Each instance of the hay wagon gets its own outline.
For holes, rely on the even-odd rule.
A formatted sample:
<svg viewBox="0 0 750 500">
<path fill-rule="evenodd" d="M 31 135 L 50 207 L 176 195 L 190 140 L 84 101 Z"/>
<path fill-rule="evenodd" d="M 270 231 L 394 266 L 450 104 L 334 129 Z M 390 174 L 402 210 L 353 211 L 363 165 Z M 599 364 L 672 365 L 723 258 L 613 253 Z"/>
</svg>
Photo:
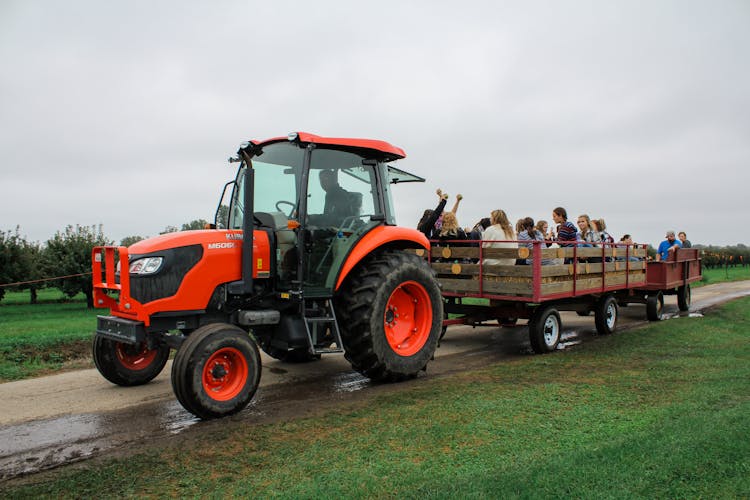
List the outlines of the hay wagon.
<svg viewBox="0 0 750 500">
<path fill-rule="evenodd" d="M 677 294 L 680 310 L 688 310 L 690 301 L 690 283 L 701 279 L 701 268 L 698 250 L 688 249 L 675 252 L 671 260 L 663 262 L 648 262 L 646 245 L 605 244 L 595 247 L 544 248 L 543 242 L 533 242 L 533 248 L 483 248 L 480 241 L 444 242 L 441 246 L 433 245 L 428 253 L 420 250 L 416 252 L 428 259 L 442 287 L 445 315 L 443 325 L 462 324 L 476 325 L 496 321 L 502 325 L 514 325 L 519 318 L 528 319 L 531 346 L 537 352 L 548 352 L 557 348 L 562 328 L 559 311 L 574 311 L 584 317 L 593 312 L 597 331 L 601 334 L 611 334 L 616 328 L 619 306 L 635 303 L 645 304 L 649 320 L 661 319 L 665 295 Z M 509 262 L 505 265 L 486 264 L 493 261 Z"/>
</svg>

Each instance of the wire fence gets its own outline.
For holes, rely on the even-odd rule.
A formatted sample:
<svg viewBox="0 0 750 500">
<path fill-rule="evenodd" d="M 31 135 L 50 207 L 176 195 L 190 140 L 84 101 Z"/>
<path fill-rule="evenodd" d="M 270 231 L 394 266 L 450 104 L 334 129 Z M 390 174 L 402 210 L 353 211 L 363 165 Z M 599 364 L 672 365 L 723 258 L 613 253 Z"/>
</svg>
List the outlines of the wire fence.
<svg viewBox="0 0 750 500">
<path fill-rule="evenodd" d="M 56 277 L 25 281 L 17 282 L 12 283 L 0 284 L 0 288 L 13 287 L 32 284 L 36 283 L 40 283 L 65 279 L 78 277 L 89 276 L 93 274 L 92 272 L 85 272 L 87 273 L 82 273 Z"/>
</svg>

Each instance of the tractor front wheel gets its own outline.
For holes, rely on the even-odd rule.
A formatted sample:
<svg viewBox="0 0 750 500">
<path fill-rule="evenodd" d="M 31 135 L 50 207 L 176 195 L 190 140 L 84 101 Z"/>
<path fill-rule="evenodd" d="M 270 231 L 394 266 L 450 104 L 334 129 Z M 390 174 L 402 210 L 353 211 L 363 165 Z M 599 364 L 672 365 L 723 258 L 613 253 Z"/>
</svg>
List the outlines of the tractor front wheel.
<svg viewBox="0 0 750 500">
<path fill-rule="evenodd" d="M 416 376 L 432 358 L 442 329 L 443 305 L 439 286 L 429 265 L 416 255 L 397 250 L 385 250 L 368 258 L 352 271 L 336 300 L 336 312 L 340 319 L 341 334 L 346 356 L 353 368 L 371 379 L 379 381 L 398 381 Z"/>
<path fill-rule="evenodd" d="M 178 400 L 186 410 L 203 419 L 220 417 L 236 413 L 245 408 L 255 394 L 259 384 L 261 372 L 260 354 L 257 345 L 247 332 L 233 325 L 219 323 L 204 326 L 191 333 L 177 352 L 172 367 L 171 379 L 174 392 Z"/>
<path fill-rule="evenodd" d="M 118 342 L 96 334 L 93 343 L 93 357 L 96 367 L 105 379 L 117 385 L 124 386 L 135 386 L 147 383 L 160 374 L 168 359 L 170 348 L 166 345 L 161 345 L 153 349 L 149 349 L 145 342 L 135 345 Z"/>
</svg>

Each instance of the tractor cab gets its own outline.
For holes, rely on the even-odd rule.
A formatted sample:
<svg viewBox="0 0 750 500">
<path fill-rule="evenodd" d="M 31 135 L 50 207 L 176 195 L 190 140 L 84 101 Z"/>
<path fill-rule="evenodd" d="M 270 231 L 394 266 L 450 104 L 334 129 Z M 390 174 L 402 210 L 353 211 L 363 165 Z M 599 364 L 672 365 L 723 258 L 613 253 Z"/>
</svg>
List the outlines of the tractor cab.
<svg viewBox="0 0 750 500">
<path fill-rule="evenodd" d="M 271 235 L 271 267 L 277 291 L 301 290 L 305 297 L 332 297 L 344 262 L 357 242 L 374 228 L 383 225 L 396 225 L 389 184 L 396 182 L 423 181 L 423 179 L 390 166 L 387 162 L 405 157 L 402 150 L 381 141 L 323 138 L 305 133 L 292 133 L 286 138 L 271 139 L 262 143 L 245 143 L 238 152 L 238 157 L 231 160 L 240 162 L 231 196 L 226 224 L 227 229 L 241 229 L 264 230 Z M 253 245 L 243 245 L 249 250 Z"/>
</svg>

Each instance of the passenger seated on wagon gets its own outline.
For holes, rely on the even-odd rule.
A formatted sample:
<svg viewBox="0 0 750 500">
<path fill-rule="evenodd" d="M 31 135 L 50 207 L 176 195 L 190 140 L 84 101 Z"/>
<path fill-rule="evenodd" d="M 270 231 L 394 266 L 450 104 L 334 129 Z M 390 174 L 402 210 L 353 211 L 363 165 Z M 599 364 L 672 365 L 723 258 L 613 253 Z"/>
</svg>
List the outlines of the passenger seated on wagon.
<svg viewBox="0 0 750 500">
<path fill-rule="evenodd" d="M 603 218 L 591 220 L 591 226 L 593 230 L 598 233 L 601 243 L 606 249 L 613 249 L 614 238 L 606 231 L 606 224 Z M 611 257 L 606 257 L 604 261 L 610 262 L 614 259 Z"/>
<path fill-rule="evenodd" d="M 681 243 L 681 248 L 691 248 L 692 246 L 691 242 L 687 239 L 686 233 L 684 231 L 680 231 L 677 235 Z"/>
<path fill-rule="evenodd" d="M 580 242 L 579 246 L 584 247 L 601 247 L 601 238 L 599 233 L 592 225 L 590 218 L 586 213 L 578 216 L 577 222 L 580 232 Z M 602 262 L 601 257 L 590 257 L 586 259 L 581 259 L 581 261 L 596 263 Z"/>
<path fill-rule="evenodd" d="M 550 241 L 555 239 L 554 231 L 550 229 L 547 221 L 543 220 L 539 220 L 536 224 L 535 229 L 543 234 L 545 240 Z"/>
<path fill-rule="evenodd" d="M 436 208 L 433 210 L 428 209 L 424 211 L 423 215 L 418 224 L 417 229 L 424 234 L 429 239 L 436 239 L 437 233 L 435 225 L 439 218 L 441 217 L 448 198 L 448 194 L 443 192 L 439 187 L 436 192 L 440 200 Z"/>
<path fill-rule="evenodd" d="M 675 236 L 675 232 L 671 230 L 666 232 L 666 240 L 662 241 L 659 246 L 657 250 L 657 260 L 665 261 L 669 259 L 670 255 L 673 255 L 675 250 L 682 248 L 682 244 Z"/>
<path fill-rule="evenodd" d="M 562 247 L 572 247 L 576 245 L 577 237 L 578 233 L 575 227 L 571 222 L 567 220 L 567 211 L 562 207 L 558 207 L 553 210 L 552 215 L 554 222 L 558 224 L 557 231 L 557 240 L 561 248 Z M 565 265 L 572 262 L 572 258 L 569 257 L 564 260 Z"/>
<path fill-rule="evenodd" d="M 632 261 L 638 261 L 643 260 L 632 255 L 634 247 L 634 243 L 630 234 L 625 234 L 620 240 L 620 244 L 628 245 L 624 246 L 618 247 L 618 254 L 628 252 L 629 256 L 628 256 L 627 260 Z M 625 261 L 627 257 L 623 256 L 619 256 L 615 259 L 618 261 Z"/>
<path fill-rule="evenodd" d="M 552 217 L 555 223 L 558 224 L 557 231 L 557 240 L 561 247 L 571 247 L 575 246 L 577 239 L 577 234 L 578 232 L 576 228 L 571 222 L 567 220 L 567 211 L 562 207 L 556 207 L 552 213 Z"/>
<path fill-rule="evenodd" d="M 455 216 L 457 213 L 458 208 L 460 203 L 463 198 L 462 194 L 456 194 L 456 200 L 450 212 Z M 440 216 L 435 224 L 435 234 L 434 238 L 437 238 L 440 231 L 442 227 L 443 222 L 444 214 Z"/>
<path fill-rule="evenodd" d="M 530 265 L 533 263 L 534 251 L 534 245 L 533 241 L 540 241 L 540 249 L 548 248 L 543 233 L 535 228 L 534 221 L 532 217 L 527 217 L 521 220 L 522 231 L 518 234 L 519 248 L 524 247 L 529 248 L 530 256 L 526 259 L 517 259 L 516 264 L 526 265 Z M 542 259 L 542 265 L 547 265 L 552 264 L 551 259 Z"/>
<path fill-rule="evenodd" d="M 456 216 L 451 212 L 444 213 L 441 229 L 437 237 L 438 242 L 435 246 L 458 247 L 468 246 L 467 236 L 463 229 L 459 225 Z M 436 261 L 440 262 L 444 261 L 444 259 L 436 259 Z"/>
<path fill-rule="evenodd" d="M 601 237 L 599 233 L 592 225 L 590 218 L 586 213 L 578 216 L 577 222 L 582 240 L 586 243 L 589 247 L 601 242 Z"/>
<path fill-rule="evenodd" d="M 493 224 L 485 230 L 482 237 L 483 241 L 482 248 L 517 248 L 518 244 L 514 241 L 516 237 L 507 217 L 503 210 L 498 209 L 491 212 L 490 221 Z M 516 258 L 487 258 L 483 260 L 483 265 L 514 265 Z"/>
<path fill-rule="evenodd" d="M 599 233 L 601 241 L 604 243 L 615 243 L 614 239 L 606 230 L 606 224 L 603 218 L 600 218 L 593 221 L 592 220 L 592 224 Z"/>
<path fill-rule="evenodd" d="M 485 217 L 479 220 L 468 233 L 469 240 L 477 241 L 482 240 L 482 236 L 484 232 L 491 224 L 490 218 Z M 479 243 L 472 243 L 473 246 L 479 246 Z"/>
</svg>

